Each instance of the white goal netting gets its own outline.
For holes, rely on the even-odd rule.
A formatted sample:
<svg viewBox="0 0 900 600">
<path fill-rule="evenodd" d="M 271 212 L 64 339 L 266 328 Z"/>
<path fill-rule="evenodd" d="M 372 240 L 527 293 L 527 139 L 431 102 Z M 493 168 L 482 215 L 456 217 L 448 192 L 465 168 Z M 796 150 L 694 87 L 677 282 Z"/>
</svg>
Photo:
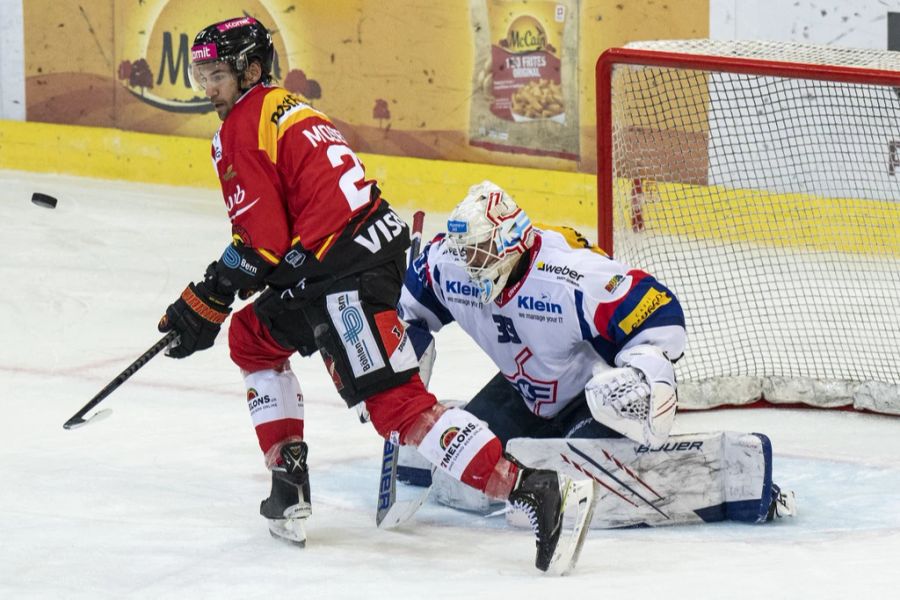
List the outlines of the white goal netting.
<svg viewBox="0 0 900 600">
<path fill-rule="evenodd" d="M 762 399 L 775 403 L 803 403 L 826 407 L 846 406 L 900 415 L 900 53 L 779 43 L 692 40 L 631 44 L 614 61 L 609 81 L 598 81 L 598 100 L 607 93 L 612 107 L 611 131 L 600 126 L 600 142 L 612 145 L 611 214 L 601 214 L 601 227 L 611 226 L 614 256 L 648 271 L 673 289 L 685 308 L 689 341 L 685 358 L 677 364 L 682 404 L 691 408 L 750 403 Z M 690 54 L 689 64 L 661 56 L 658 65 L 645 52 L 631 63 L 629 50 Z"/>
</svg>

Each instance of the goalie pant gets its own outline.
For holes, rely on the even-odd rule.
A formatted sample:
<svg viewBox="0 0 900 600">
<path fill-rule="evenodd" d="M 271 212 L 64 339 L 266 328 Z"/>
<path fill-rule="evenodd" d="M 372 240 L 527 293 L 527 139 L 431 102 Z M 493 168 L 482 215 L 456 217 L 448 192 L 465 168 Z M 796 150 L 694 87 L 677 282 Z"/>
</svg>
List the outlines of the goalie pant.
<svg viewBox="0 0 900 600">
<path fill-rule="evenodd" d="M 597 483 L 592 528 L 612 528 L 673 525 L 729 520 L 757 524 L 766 520 L 773 495 L 771 443 L 765 435 L 734 432 L 673 435 L 665 444 L 654 447 L 643 446 L 626 439 L 548 439 L 518 438 L 508 441 L 507 450 L 535 467 L 553 469 L 578 479 L 589 478 Z M 482 495 L 435 473 L 431 496 L 441 503 L 456 508 L 486 514 L 499 507 Z M 429 473 L 424 460 L 411 448 L 402 448 L 398 472 L 401 480 L 419 484 L 428 482 L 422 475 Z"/>
<path fill-rule="evenodd" d="M 381 389 L 366 394 L 365 402 L 372 424 L 383 438 L 415 447 L 446 475 L 496 499 L 505 499 L 513 487 L 517 468 L 503 457 L 501 442 L 483 423 L 465 410 L 444 408 L 425 388 L 415 369 L 415 356 L 406 338 L 405 327 L 392 309 L 370 305 L 364 293 L 358 300 L 360 313 L 366 317 L 357 323 L 359 338 L 371 340 L 380 354 L 380 362 L 387 375 Z M 296 351 L 275 340 L 250 305 L 233 314 L 229 335 L 232 359 L 242 370 L 247 388 L 247 401 L 261 450 L 269 468 L 278 463 L 280 446 L 290 441 L 304 438 L 304 397 L 287 359 Z M 302 346 L 304 355 L 310 355 L 321 338 Z M 351 377 L 346 371 L 342 374 L 327 364 L 332 378 Z M 320 302 L 328 310 L 330 293 L 326 293 Z M 329 318 L 328 323 L 337 328 L 337 318 Z M 295 316 L 302 318 L 300 311 L 293 311 Z"/>
</svg>

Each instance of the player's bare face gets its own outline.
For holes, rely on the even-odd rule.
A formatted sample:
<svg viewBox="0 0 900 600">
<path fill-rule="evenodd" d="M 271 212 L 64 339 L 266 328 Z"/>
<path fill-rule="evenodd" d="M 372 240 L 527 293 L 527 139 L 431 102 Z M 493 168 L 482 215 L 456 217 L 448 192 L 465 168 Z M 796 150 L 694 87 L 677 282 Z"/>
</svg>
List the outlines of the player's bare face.
<svg viewBox="0 0 900 600">
<path fill-rule="evenodd" d="M 236 74 L 234 74 L 227 63 L 221 62 L 215 62 L 195 66 L 195 77 L 203 88 L 206 95 L 210 100 L 220 119 L 224 120 L 231 110 L 241 95 Z"/>
</svg>

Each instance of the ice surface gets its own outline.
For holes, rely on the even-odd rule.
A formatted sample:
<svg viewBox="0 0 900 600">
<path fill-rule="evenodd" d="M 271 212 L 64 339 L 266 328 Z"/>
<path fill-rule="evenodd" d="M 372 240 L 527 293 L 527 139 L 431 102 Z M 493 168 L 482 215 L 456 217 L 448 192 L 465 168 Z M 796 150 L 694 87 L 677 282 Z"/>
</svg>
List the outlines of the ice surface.
<svg viewBox="0 0 900 600">
<path fill-rule="evenodd" d="M 317 357 L 293 361 L 305 395 L 314 513 L 308 524 L 309 545 L 302 550 L 272 540 L 257 510 L 270 485 L 245 404 L 243 382 L 229 359 L 224 334 L 212 349 L 179 362 L 159 355 L 99 406 L 115 411 L 110 419 L 68 432 L 61 424 L 160 337 L 154 326 L 166 306 L 229 242 L 229 224 L 217 192 L 0 171 L 0 232 L 3 248 L 0 264 L 0 374 L 3 413 L 0 422 L 0 598 L 426 598 L 432 595 L 468 598 L 893 598 L 900 579 L 900 419 L 842 412 L 778 410 L 736 410 L 678 415 L 676 431 L 740 430 L 768 433 L 775 449 L 775 481 L 797 492 L 800 514 L 796 519 L 763 526 L 722 524 L 648 530 L 591 531 L 576 572 L 562 580 L 543 576 L 534 569 L 531 533 L 508 528 L 502 518 L 487 519 L 429 504 L 405 527 L 388 533 L 373 526 L 382 441 L 338 398 Z M 467 399 L 494 374 L 490 365 L 458 329 L 449 327 L 437 337 L 438 358 L 431 387 L 442 398 Z M 29 201 L 34 190 L 60 199 L 54 211 L 37 207 Z M 426 235 L 440 227 L 440 218 L 426 219 Z"/>
</svg>

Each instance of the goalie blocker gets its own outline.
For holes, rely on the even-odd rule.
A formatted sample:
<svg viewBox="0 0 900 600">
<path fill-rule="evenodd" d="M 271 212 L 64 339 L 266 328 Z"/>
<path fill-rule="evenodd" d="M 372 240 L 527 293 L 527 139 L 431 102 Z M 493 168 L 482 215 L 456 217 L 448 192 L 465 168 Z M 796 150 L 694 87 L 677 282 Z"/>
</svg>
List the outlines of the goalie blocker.
<svg viewBox="0 0 900 600">
<path fill-rule="evenodd" d="M 548 439 L 516 438 L 508 441 L 507 450 L 525 463 L 540 468 L 553 469 L 577 479 L 589 478 L 596 483 L 592 527 L 596 529 L 698 523 L 728 520 L 759 524 L 775 517 L 792 516 L 796 510 L 793 492 L 783 492 L 772 482 L 772 453 L 770 440 L 764 434 L 729 432 L 673 435 L 662 445 L 648 446 L 625 439 Z M 447 506 L 486 514 L 496 507 L 486 497 L 437 474 L 432 483 L 432 497 Z M 430 469 L 423 473 L 419 466 L 424 460 L 411 448 L 403 447 L 401 451 L 398 479 L 416 485 L 428 484 Z"/>
</svg>

